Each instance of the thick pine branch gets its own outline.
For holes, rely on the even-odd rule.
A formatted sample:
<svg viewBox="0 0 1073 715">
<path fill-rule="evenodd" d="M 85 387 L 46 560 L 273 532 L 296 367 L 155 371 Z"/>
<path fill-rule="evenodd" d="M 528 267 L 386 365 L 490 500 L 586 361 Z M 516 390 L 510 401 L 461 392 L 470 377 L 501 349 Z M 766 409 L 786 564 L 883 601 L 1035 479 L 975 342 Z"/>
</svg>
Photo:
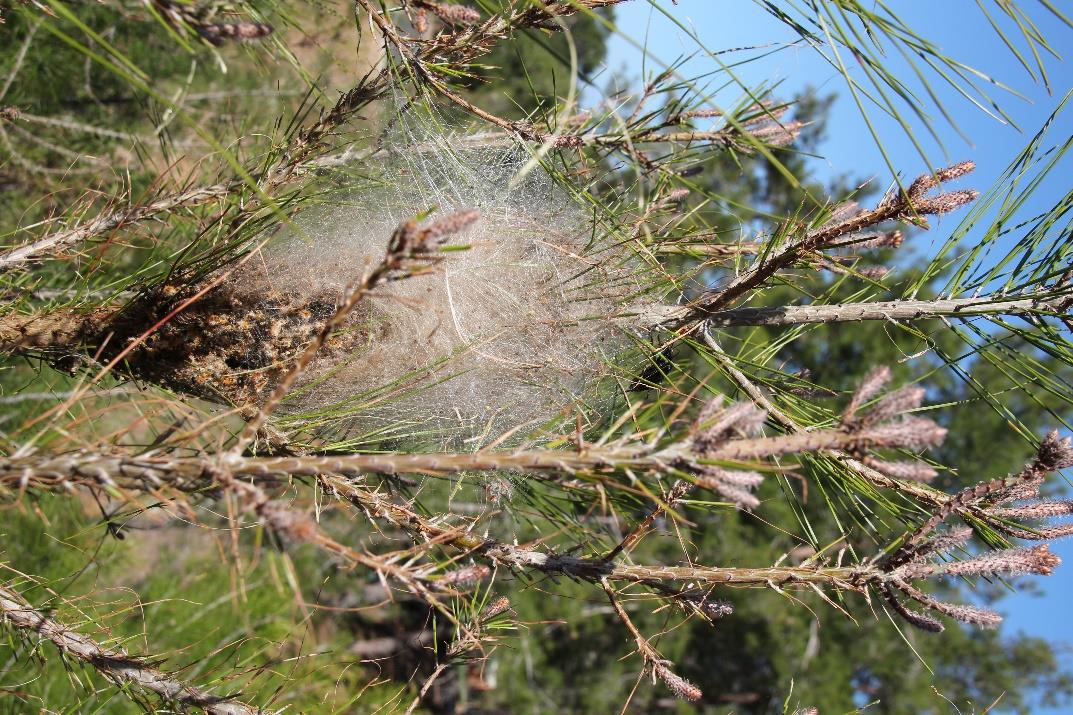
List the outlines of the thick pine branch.
<svg viewBox="0 0 1073 715">
<path fill-rule="evenodd" d="M 222 469 L 237 477 L 315 476 L 324 472 L 358 476 L 370 473 L 393 475 L 411 473 L 443 475 L 474 471 L 519 471 L 574 474 L 610 470 L 624 470 L 666 472 L 676 467 L 686 468 L 700 461 L 747 461 L 820 450 L 855 450 L 941 443 L 945 430 L 926 420 L 906 426 L 886 425 L 856 433 L 835 429 L 776 436 L 732 440 L 701 452 L 679 443 L 658 450 L 646 447 L 590 447 L 577 451 L 547 449 L 461 453 L 403 453 L 270 457 L 253 457 L 230 454 L 218 457 L 132 457 L 86 452 L 52 455 L 41 454 L 0 458 L 0 484 L 18 488 L 25 483 L 62 489 L 75 482 L 97 479 L 102 486 L 124 486 L 137 482 L 151 487 L 166 484 L 188 490 L 204 486 L 204 477 L 211 469 Z"/>
<path fill-rule="evenodd" d="M 875 320 L 894 321 L 916 321 L 944 317 L 966 318 L 976 316 L 1013 315 L 1018 316 L 1041 315 L 1062 315 L 1068 311 L 1071 300 L 1067 295 L 1061 295 L 1048 291 L 1045 296 L 1007 298 L 991 295 L 967 298 L 920 300 L 903 299 L 897 300 L 840 304 L 787 306 L 722 310 L 709 313 L 706 319 L 712 327 L 759 326 L 785 326 L 815 323 L 855 322 Z"/>
</svg>

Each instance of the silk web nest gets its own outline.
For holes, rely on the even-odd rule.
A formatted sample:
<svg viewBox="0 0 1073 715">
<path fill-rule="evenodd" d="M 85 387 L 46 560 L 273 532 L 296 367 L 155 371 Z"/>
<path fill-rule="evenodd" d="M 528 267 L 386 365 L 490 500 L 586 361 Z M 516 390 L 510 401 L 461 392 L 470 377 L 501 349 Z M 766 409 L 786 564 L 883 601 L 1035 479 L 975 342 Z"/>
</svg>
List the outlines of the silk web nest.
<svg viewBox="0 0 1073 715">
<path fill-rule="evenodd" d="M 628 316 L 643 312 L 646 281 L 626 239 L 604 228 L 594 207 L 556 182 L 525 147 L 409 126 L 370 159 L 350 168 L 352 178 L 325 192 L 323 203 L 304 212 L 245 266 L 241 281 L 254 286 L 267 285 L 271 299 L 318 305 L 321 318 L 356 275 L 383 258 L 389 237 L 401 222 L 429 214 L 433 218 L 455 211 L 477 209 L 481 219 L 448 243 L 454 248 L 432 272 L 384 285 L 359 305 L 345 328 L 314 361 L 286 403 L 285 412 L 308 419 L 320 414 L 325 422 L 350 434 L 447 433 L 471 437 L 490 436 L 521 426 L 539 427 L 583 412 L 587 420 L 606 412 L 639 360 L 637 346 L 644 327 Z"/>
</svg>

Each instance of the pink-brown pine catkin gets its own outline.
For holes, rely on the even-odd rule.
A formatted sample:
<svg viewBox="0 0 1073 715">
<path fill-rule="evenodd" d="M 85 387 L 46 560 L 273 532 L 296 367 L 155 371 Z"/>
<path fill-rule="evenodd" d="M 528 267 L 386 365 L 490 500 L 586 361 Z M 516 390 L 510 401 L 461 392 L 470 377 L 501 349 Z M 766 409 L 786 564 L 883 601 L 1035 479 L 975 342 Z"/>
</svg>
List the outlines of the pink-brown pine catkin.
<svg viewBox="0 0 1073 715">
<path fill-rule="evenodd" d="M 906 386 L 883 397 L 869 412 L 861 421 L 865 424 L 876 424 L 890 419 L 920 406 L 926 391 L 918 386 Z"/>
<path fill-rule="evenodd" d="M 490 620 L 510 610 L 511 606 L 509 598 L 505 597 L 500 597 L 495 600 L 481 613 L 480 618 L 482 622 Z"/>
<path fill-rule="evenodd" d="M 846 409 L 844 415 L 846 420 L 851 419 L 861 407 L 873 397 L 881 392 L 891 378 L 891 372 L 888 366 L 880 366 L 873 369 L 864 377 Z"/>
<path fill-rule="evenodd" d="M 967 560 L 952 562 L 932 567 L 930 571 L 952 575 L 975 575 L 979 576 L 1002 575 L 1012 576 L 1025 574 L 1050 575 L 1061 562 L 1060 558 L 1049 550 L 1045 543 L 1028 548 L 1010 549 L 984 554 Z"/>
<path fill-rule="evenodd" d="M 763 482 L 763 475 L 756 472 L 724 469 L 716 466 L 705 466 L 697 476 L 696 481 L 697 486 L 715 491 L 741 509 L 755 509 L 760 503 L 759 499 L 751 492 Z"/>
<path fill-rule="evenodd" d="M 471 25 L 479 23 L 481 19 L 480 13 L 474 8 L 453 3 L 439 2 L 432 0 L 417 0 L 414 4 L 434 14 L 445 22 L 450 24 Z"/>
<path fill-rule="evenodd" d="M 258 39 L 265 37 L 273 32 L 273 27 L 267 23 L 245 22 L 237 22 L 235 23 L 213 23 L 198 25 L 196 29 L 198 33 L 212 44 L 220 45 L 228 41 L 242 42 Z"/>
<path fill-rule="evenodd" d="M 1034 520 L 1073 515 L 1073 500 L 1059 500 L 1055 501 L 1040 501 L 1016 507 L 1010 507 L 999 510 L 993 510 L 993 513 L 1007 519 L 1016 520 Z"/>
<path fill-rule="evenodd" d="M 692 683 L 676 674 L 667 667 L 661 664 L 658 664 L 653 667 L 653 672 L 656 677 L 664 682 L 671 691 L 677 696 L 688 701 L 698 701 L 703 695 L 702 691 Z"/>
<path fill-rule="evenodd" d="M 478 564 L 450 571 L 437 581 L 438 585 L 450 587 L 460 587 L 473 585 L 488 577 L 492 571 L 486 566 Z"/>
<path fill-rule="evenodd" d="M 908 189 L 908 195 L 913 196 L 921 195 L 934 188 L 941 182 L 954 180 L 966 176 L 976 168 L 974 161 L 963 161 L 937 170 L 932 174 L 925 174 L 915 179 Z"/>
</svg>

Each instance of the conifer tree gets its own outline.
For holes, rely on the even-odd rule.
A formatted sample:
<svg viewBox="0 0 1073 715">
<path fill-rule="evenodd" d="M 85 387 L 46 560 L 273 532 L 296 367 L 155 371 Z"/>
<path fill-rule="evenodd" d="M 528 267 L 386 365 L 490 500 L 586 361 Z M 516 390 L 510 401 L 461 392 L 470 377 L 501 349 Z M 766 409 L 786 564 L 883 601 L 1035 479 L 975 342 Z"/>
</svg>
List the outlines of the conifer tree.
<svg viewBox="0 0 1073 715">
<path fill-rule="evenodd" d="M 17 711 L 416 712 L 656 709 L 824 712 L 877 701 L 884 712 L 939 711 L 945 696 L 983 710 L 1004 693 L 1021 712 L 1041 690 L 1068 696 L 1071 681 L 1046 645 L 994 632 L 1002 617 L 978 596 L 1058 568 L 1048 542 L 1073 533 L 1056 474 L 1073 463 L 1067 419 L 1073 401 L 1067 195 L 1045 196 L 1049 209 L 1025 213 L 1067 152 L 1062 100 L 992 188 L 974 189 L 971 159 L 894 179 L 889 186 L 817 186 L 800 153 L 814 150 L 822 101 L 746 86 L 713 54 L 727 92 L 671 67 L 583 108 L 579 86 L 599 86 L 599 61 L 620 0 L 535 2 L 358 0 L 352 5 L 175 1 L 0 4 L 0 191 L 0 246 L 2 386 L 0 608 L 6 637 L 1 685 Z M 851 93 L 874 108 L 900 117 L 917 100 L 885 58 L 905 55 L 919 82 L 947 81 L 981 104 L 995 104 L 972 71 L 884 6 L 825 2 L 766 9 L 842 68 Z M 1068 23 L 1058 8 L 997 3 L 993 42 L 1046 83 L 1049 46 L 1034 17 Z M 899 249 L 928 230 L 940 230 L 933 257 L 919 266 L 898 260 Z M 829 658 L 823 642 L 856 651 Z"/>
</svg>

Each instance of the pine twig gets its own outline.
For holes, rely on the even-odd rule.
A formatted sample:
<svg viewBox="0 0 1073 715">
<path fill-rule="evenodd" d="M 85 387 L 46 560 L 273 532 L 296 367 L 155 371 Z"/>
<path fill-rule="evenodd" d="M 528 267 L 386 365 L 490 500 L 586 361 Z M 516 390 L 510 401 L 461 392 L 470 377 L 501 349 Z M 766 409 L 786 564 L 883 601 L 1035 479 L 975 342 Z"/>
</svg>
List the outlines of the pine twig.
<svg viewBox="0 0 1073 715">
<path fill-rule="evenodd" d="M 977 193 L 973 191 L 959 191 L 944 193 L 930 198 L 926 195 L 942 181 L 954 180 L 971 172 L 976 166 L 971 162 L 962 162 L 919 177 L 903 192 L 889 194 L 872 209 L 851 215 L 810 230 L 801 237 L 759 259 L 746 271 L 721 288 L 705 294 L 691 304 L 682 307 L 666 322 L 669 327 L 682 328 L 694 325 L 704 320 L 713 313 L 724 309 L 761 286 L 775 274 L 797 263 L 803 256 L 838 244 L 838 239 L 890 220 L 899 220 L 922 224 L 924 216 L 947 213 L 976 199 Z"/>
<path fill-rule="evenodd" d="M 139 690 L 157 695 L 166 702 L 176 704 L 184 708 L 193 707 L 200 708 L 211 715 L 252 715 L 264 713 L 261 709 L 241 703 L 232 696 L 214 695 L 198 687 L 187 684 L 167 673 L 150 666 L 144 658 L 132 656 L 122 649 L 106 647 L 51 618 L 35 608 L 10 586 L 0 585 L 0 609 L 5 623 L 21 631 L 32 632 L 49 641 L 66 656 L 72 657 L 92 666 L 105 677 L 118 685 L 130 685 Z"/>
<path fill-rule="evenodd" d="M 992 295 L 964 298 L 925 300 L 902 299 L 893 301 L 819 305 L 786 306 L 757 308 L 740 308 L 711 312 L 705 318 L 712 327 L 757 326 L 788 326 L 813 323 L 857 322 L 871 320 L 898 321 L 916 321 L 945 317 L 964 318 L 994 315 L 1062 315 L 1068 311 L 1072 301 L 1067 292 L 1059 293 L 1049 290 L 1041 290 L 1027 296 L 1014 298 Z"/>
<path fill-rule="evenodd" d="M 638 650 L 644 661 L 646 670 L 650 670 L 653 676 L 664 682 L 674 694 L 685 700 L 692 701 L 699 701 L 703 696 L 703 692 L 693 684 L 679 676 L 670 669 L 670 664 L 641 633 L 622 606 L 610 585 L 605 579 L 601 584 L 617 616 L 634 638 Z"/>
<path fill-rule="evenodd" d="M 902 481 L 885 475 L 841 450 L 833 449 L 831 455 L 867 481 L 879 487 L 890 488 L 912 496 L 933 507 L 944 504 L 948 497 L 942 492 L 918 483 Z M 705 342 L 730 376 L 747 395 L 761 408 L 767 411 L 771 417 L 793 433 L 804 433 L 805 429 L 783 411 L 777 408 L 747 376 L 739 370 L 727 354 L 711 335 L 707 329 L 703 334 Z"/>
<path fill-rule="evenodd" d="M 280 475 L 313 476 L 326 472 L 347 475 L 416 473 L 436 476 L 471 471 L 521 470 L 536 473 L 559 473 L 574 474 L 628 469 L 643 472 L 665 473 L 674 468 L 692 469 L 699 461 L 747 461 L 823 450 L 886 448 L 939 443 L 946 431 L 927 420 L 918 420 L 911 423 L 876 426 L 853 434 L 839 429 L 731 440 L 700 453 L 692 450 L 687 444 L 675 443 L 662 449 L 628 446 L 593 447 L 580 451 L 549 449 L 447 453 L 402 453 L 258 457 L 230 453 L 224 460 L 210 456 L 127 456 L 82 451 L 56 455 L 34 454 L 0 458 L 0 484 L 15 485 L 23 483 L 58 492 L 80 484 L 104 483 L 118 487 L 161 486 L 166 483 L 183 491 L 204 486 L 206 470 L 221 466 L 236 477 L 272 479 Z"/>
<path fill-rule="evenodd" d="M 0 254 L 0 273 L 20 264 L 78 245 L 87 240 L 180 208 L 202 204 L 224 197 L 240 186 L 242 182 L 234 181 L 194 189 L 160 198 L 145 204 L 120 209 L 97 217 L 80 226 L 47 234 L 39 239 Z"/>
</svg>

